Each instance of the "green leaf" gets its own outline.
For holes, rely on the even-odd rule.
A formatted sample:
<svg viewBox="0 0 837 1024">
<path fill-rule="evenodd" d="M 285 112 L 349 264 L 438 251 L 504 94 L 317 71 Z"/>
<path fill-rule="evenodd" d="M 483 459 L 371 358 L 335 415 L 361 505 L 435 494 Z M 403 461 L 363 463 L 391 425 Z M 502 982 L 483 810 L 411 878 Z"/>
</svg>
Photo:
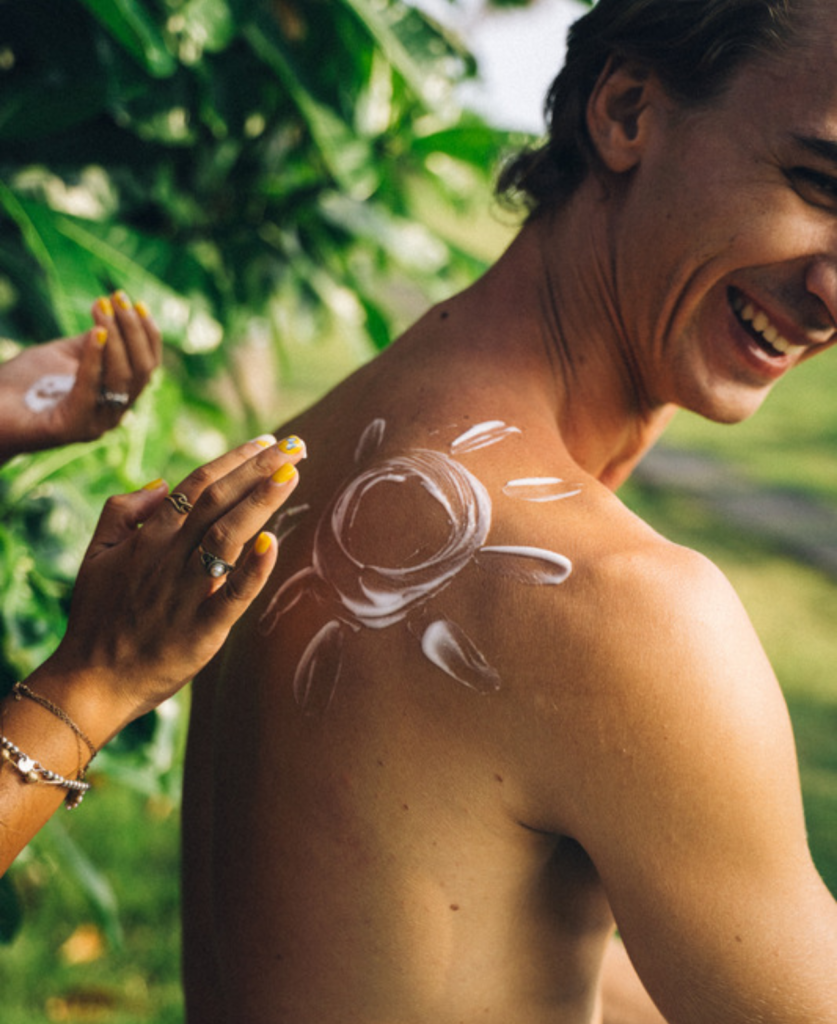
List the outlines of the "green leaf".
<svg viewBox="0 0 837 1024">
<path fill-rule="evenodd" d="M 359 292 L 359 296 L 366 315 L 366 329 L 377 351 L 381 351 L 391 343 L 393 337 L 393 333 L 389 323 L 379 306 L 365 295 Z"/>
<path fill-rule="evenodd" d="M 44 272 L 55 314 L 62 330 L 68 334 L 79 333 L 91 327 L 90 306 L 102 289 L 101 281 L 85 261 L 79 261 L 76 248 L 68 243 L 57 228 L 58 216 L 44 204 L 18 196 L 0 181 L 0 204 L 18 225 L 28 249 Z"/>
<path fill-rule="evenodd" d="M 443 153 L 483 170 L 496 162 L 500 153 L 504 142 L 508 141 L 501 133 L 482 123 L 476 122 L 461 125 L 415 138 L 411 145 L 411 152 L 424 156 L 434 153 Z"/>
<path fill-rule="evenodd" d="M 115 40 L 143 67 L 155 77 L 168 77 L 177 70 L 178 63 L 167 47 L 161 32 L 148 12 L 147 7 L 137 0 L 79 0 L 108 31 Z"/>
<path fill-rule="evenodd" d="M 27 674 L 54 650 L 56 640 L 65 626 L 60 587 L 55 581 L 46 581 L 38 570 L 37 561 L 42 546 L 37 536 L 46 510 L 44 502 L 39 502 L 40 508 L 31 503 L 22 515 L 9 516 L 7 510 L 3 510 L 4 523 L 13 517 L 13 530 L 0 527 L 0 615 L 3 658 L 22 674 Z M 53 562 L 51 569 L 54 577 L 61 574 L 61 569 Z"/>
<path fill-rule="evenodd" d="M 7 944 L 11 942 L 21 927 L 23 916 L 23 910 L 17 893 L 8 874 L 0 877 L 0 944 Z"/>
<path fill-rule="evenodd" d="M 202 297 L 209 289 L 210 279 L 186 251 L 174 249 L 159 239 L 146 238 L 126 227 L 86 220 L 55 212 L 43 204 L 16 195 L 0 183 L 0 201 L 19 224 L 28 246 L 47 276 L 50 294 L 62 330 L 70 334 L 82 332 L 91 326 L 90 306 L 98 295 L 120 286 L 136 299 L 142 298 L 153 312 L 161 330 L 185 343 L 190 350 L 204 351 L 218 344 L 224 334 L 221 325 L 208 310 Z M 173 275 L 182 286 L 178 291 L 166 282 Z M 192 302 L 183 295 L 194 289 Z M 150 268 L 159 267 L 157 274 Z"/>
<path fill-rule="evenodd" d="M 57 337 L 57 325 L 45 297 L 46 293 L 44 284 L 37 273 L 37 266 L 23 243 L 19 233 L 0 209 L 0 266 L 15 292 L 16 302 L 8 312 L 8 319 L 0 329 L 0 334 L 5 334 L 10 338 L 24 337 L 39 338 Z"/>
<path fill-rule="evenodd" d="M 72 90 L 49 88 L 47 84 L 39 90 L 38 103 L 32 107 L 32 82 L 11 84 L 0 91 L 0 140 L 28 140 L 47 137 L 53 133 L 81 123 L 93 117 L 106 107 L 107 100 L 100 76 L 94 73 L 88 75 L 84 81 L 76 77 Z"/>
<path fill-rule="evenodd" d="M 113 948 L 120 949 L 123 945 L 123 931 L 119 916 L 117 899 L 109 879 L 90 859 L 82 849 L 73 839 L 59 820 L 54 816 L 49 825 L 50 837 L 56 846 L 63 869 L 71 873 L 75 878 L 80 888 L 88 897 Z"/>
<path fill-rule="evenodd" d="M 201 50 L 216 52 L 224 50 L 235 35 L 237 28 L 229 3 L 225 0 L 188 0 L 178 11 L 179 18 L 185 23 L 184 30 Z"/>
<path fill-rule="evenodd" d="M 325 165 L 341 188 L 352 195 L 363 196 L 371 194 L 377 181 L 377 175 L 369 145 L 355 134 L 347 124 L 332 110 L 319 101 L 303 86 L 299 77 L 266 25 L 253 22 L 244 28 L 243 33 L 255 52 L 278 76 L 305 121 Z"/>
<path fill-rule="evenodd" d="M 163 241 L 145 236 L 126 227 L 62 216 L 59 227 L 63 235 L 78 246 L 78 250 L 101 274 L 109 277 L 112 284 L 122 287 L 135 299 L 142 298 L 152 311 L 160 329 L 169 336 L 170 342 L 177 341 L 189 352 L 211 351 L 223 340 L 223 326 L 213 314 L 207 297 L 212 291 L 212 281 L 186 249 L 175 249 Z"/>
<path fill-rule="evenodd" d="M 346 0 L 347 4 L 366 27 L 379 46 L 383 55 L 396 70 L 419 98 L 428 106 L 434 108 L 438 102 L 438 88 L 432 88 L 427 71 L 413 56 L 401 40 L 384 12 L 394 10 L 393 6 L 370 2 L 370 0 Z"/>
</svg>

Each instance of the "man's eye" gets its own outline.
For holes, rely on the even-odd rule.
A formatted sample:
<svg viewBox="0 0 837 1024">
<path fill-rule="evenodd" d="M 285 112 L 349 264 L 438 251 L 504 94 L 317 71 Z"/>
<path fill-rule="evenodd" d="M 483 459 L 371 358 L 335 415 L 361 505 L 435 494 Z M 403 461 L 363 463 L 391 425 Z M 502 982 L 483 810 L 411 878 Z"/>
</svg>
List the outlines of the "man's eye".
<svg viewBox="0 0 837 1024">
<path fill-rule="evenodd" d="M 819 206 L 837 207 L 837 178 L 811 168 L 797 167 L 790 171 L 789 176 L 792 184 L 799 194 L 807 201 Z"/>
</svg>

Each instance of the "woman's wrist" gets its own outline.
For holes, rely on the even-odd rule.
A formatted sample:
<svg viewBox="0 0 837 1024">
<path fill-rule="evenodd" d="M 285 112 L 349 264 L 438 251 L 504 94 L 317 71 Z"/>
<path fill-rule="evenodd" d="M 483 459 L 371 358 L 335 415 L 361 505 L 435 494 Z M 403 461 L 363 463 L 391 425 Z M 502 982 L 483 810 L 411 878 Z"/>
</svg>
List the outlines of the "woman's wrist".
<svg viewBox="0 0 837 1024">
<path fill-rule="evenodd" d="M 44 714 L 51 714 L 57 726 L 62 725 L 68 734 L 81 742 L 88 759 L 92 759 L 90 747 L 98 751 L 141 712 L 121 699 L 121 690 L 112 673 L 103 669 L 85 667 L 75 668 L 63 663 L 60 649 L 24 681 L 25 686 L 42 701 L 50 703 L 72 722 L 72 727 L 61 720 L 61 714 L 55 714 L 44 708 Z"/>
<path fill-rule="evenodd" d="M 89 787 L 84 778 L 87 768 L 96 752 L 92 742 L 81 737 L 69 717 L 48 699 L 42 698 L 25 684 L 20 684 L 0 702 L 0 759 L 10 767 L 7 775 L 34 792 L 49 788 L 55 793 L 62 792 L 68 806 L 75 806 Z"/>
<path fill-rule="evenodd" d="M 76 807 L 89 787 L 85 775 L 95 750 L 106 742 L 114 732 L 115 709 L 108 709 L 96 695 L 96 682 L 84 673 L 74 676 L 46 663 L 0 701 L 0 845 L 0 876 L 4 872 L 19 851 L 63 802 L 69 808 Z"/>
</svg>

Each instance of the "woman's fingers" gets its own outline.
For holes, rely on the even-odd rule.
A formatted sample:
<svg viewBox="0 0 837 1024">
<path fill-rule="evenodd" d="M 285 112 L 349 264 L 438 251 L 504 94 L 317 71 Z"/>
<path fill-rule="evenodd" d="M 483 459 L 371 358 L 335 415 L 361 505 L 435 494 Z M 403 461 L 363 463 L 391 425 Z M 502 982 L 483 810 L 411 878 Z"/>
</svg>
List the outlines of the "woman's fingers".
<svg viewBox="0 0 837 1024">
<path fill-rule="evenodd" d="M 162 343 L 160 333 L 144 304 L 133 305 L 125 292 L 119 289 L 112 296 L 99 298 L 94 304 L 92 312 L 97 325 L 107 330 L 107 343 L 98 401 L 114 416 L 119 417 L 136 399 L 147 384 L 154 370 L 161 363 Z"/>
<path fill-rule="evenodd" d="M 236 492 L 242 495 L 226 513 L 216 518 L 199 537 L 196 552 L 197 562 L 206 574 L 215 579 L 224 577 L 235 568 L 244 546 L 270 519 L 288 498 L 298 482 L 298 474 L 292 462 L 284 461 L 277 465 L 275 461 L 280 446 L 276 446 L 252 463 L 260 462 L 259 472 L 263 474 L 265 467 L 274 469 L 267 478 L 262 477 L 253 484 L 243 471 L 252 467 L 243 467 L 235 475 Z M 270 462 L 267 456 L 273 456 L 274 461 Z M 223 483 L 231 484 L 226 477 Z"/>
<path fill-rule="evenodd" d="M 138 526 L 146 521 L 164 501 L 168 488 L 161 478 L 132 493 L 113 496 L 107 501 L 102 512 L 85 556 L 85 560 L 95 559 L 98 555 L 134 536 Z"/>
<path fill-rule="evenodd" d="M 145 306 L 135 307 L 124 291 L 118 290 L 112 296 L 116 324 L 119 330 L 130 367 L 132 379 L 131 383 L 137 395 L 148 382 L 159 361 L 154 339 L 149 333 L 149 328 L 153 334 L 156 329 Z"/>
<path fill-rule="evenodd" d="M 150 536 L 159 532 L 168 532 L 173 525 L 182 529 L 185 525 L 185 516 L 193 514 L 195 504 L 207 488 L 264 450 L 276 445 L 276 439 L 271 435 L 266 434 L 245 443 L 210 462 L 197 468 L 173 488 L 169 499 L 147 527 Z M 196 531 L 200 532 L 206 529 L 206 512 L 201 512 L 203 525 L 196 527 Z"/>
<path fill-rule="evenodd" d="M 191 551 L 204 541 L 209 531 L 213 531 L 209 541 L 224 545 L 230 531 L 235 533 L 234 545 L 241 547 L 240 530 L 250 528 L 245 541 L 252 536 L 270 513 L 284 498 L 273 492 L 273 487 L 289 482 L 285 479 L 269 482 L 269 478 L 278 472 L 283 464 L 297 462 L 306 455 L 304 443 L 295 437 L 276 442 L 272 435 L 262 435 L 196 470 L 175 487 L 173 493 L 183 496 L 177 499 L 186 515 L 181 515 L 179 525 L 184 545 Z M 167 509 L 147 527 L 154 530 L 173 525 Z M 254 488 L 267 481 L 266 488 L 254 495 Z M 220 522 L 234 509 L 237 513 L 230 519 Z M 260 516 L 259 509 L 263 504 L 269 511 Z M 175 520 L 178 511 L 170 501 Z"/>
<path fill-rule="evenodd" d="M 95 326 L 79 338 L 80 344 L 75 380 L 66 398 L 55 405 L 51 412 L 56 444 L 97 438 L 114 425 L 113 415 L 99 402 L 107 339 L 107 329 L 102 326 Z"/>
<path fill-rule="evenodd" d="M 236 570 L 208 601 L 206 605 L 206 617 L 212 628 L 228 630 L 261 591 L 270 576 L 276 562 L 278 545 L 276 537 L 269 532 L 261 531 Z"/>
<path fill-rule="evenodd" d="M 80 337 L 81 344 L 75 382 L 66 400 L 69 408 L 65 412 L 65 417 L 68 421 L 81 422 L 91 420 L 91 408 L 95 412 L 104 361 L 104 350 L 107 340 L 107 328 L 96 326 Z M 91 432 L 95 433 L 95 426 L 91 425 Z"/>
<path fill-rule="evenodd" d="M 249 529 L 248 538 L 254 534 L 266 517 L 281 501 L 276 489 L 290 484 L 295 475 L 294 464 L 305 456 L 305 446 L 299 438 L 292 436 L 264 448 L 260 453 L 215 479 L 203 492 L 190 516 L 186 534 L 193 542 L 206 538 L 220 546 L 229 541 L 229 534 L 235 534 L 237 540 L 241 533 Z"/>
<path fill-rule="evenodd" d="M 110 498 L 105 506 L 86 555 L 87 561 L 136 534 L 137 526 L 143 524 L 140 548 L 149 564 L 164 561 L 179 575 L 191 564 L 193 579 L 218 579 L 233 567 L 243 548 L 288 498 L 298 481 L 298 474 L 291 459 L 300 459 L 306 450 L 298 437 L 275 444 L 272 435 L 264 435 L 195 470 L 170 493 L 164 480 L 155 480 L 138 491 Z"/>
<path fill-rule="evenodd" d="M 152 364 L 152 369 L 159 365 L 162 360 L 162 336 L 145 303 L 138 301 L 133 305 L 144 331 Z"/>
<path fill-rule="evenodd" d="M 208 579 L 217 584 L 233 570 L 244 547 L 286 501 L 299 479 L 294 463 L 305 456 L 305 444 L 295 435 L 277 443 L 272 435 L 263 435 L 194 470 L 162 499 L 154 514 L 148 518 L 143 527 L 143 547 L 152 545 L 154 551 L 193 581 L 203 584 L 199 589 L 205 593 Z"/>
<path fill-rule="evenodd" d="M 132 374 L 130 362 L 112 300 L 108 297 L 102 297 L 93 305 L 93 315 L 97 325 L 106 328 L 107 335 L 102 372 L 97 400 L 103 412 L 109 413 L 112 417 L 119 418 L 127 409 L 136 396 L 132 387 Z"/>
<path fill-rule="evenodd" d="M 248 443 L 190 474 L 170 495 L 164 481 L 155 481 L 142 490 L 108 500 L 76 581 L 68 629 L 61 646 L 67 664 L 96 665 L 113 676 L 115 697 L 129 720 L 173 694 L 218 652 L 232 626 L 263 587 L 277 559 L 277 538 L 260 530 L 293 491 L 299 478 L 293 463 L 306 452 L 300 439 L 287 439 L 282 447 L 271 437 Z M 218 577 L 212 572 L 213 555 L 233 570 Z"/>
</svg>

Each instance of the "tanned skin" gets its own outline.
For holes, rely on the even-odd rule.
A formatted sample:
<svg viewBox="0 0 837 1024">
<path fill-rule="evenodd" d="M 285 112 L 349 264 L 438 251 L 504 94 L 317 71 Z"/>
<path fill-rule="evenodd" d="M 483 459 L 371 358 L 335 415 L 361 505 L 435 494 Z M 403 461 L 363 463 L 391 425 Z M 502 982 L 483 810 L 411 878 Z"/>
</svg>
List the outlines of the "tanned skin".
<svg viewBox="0 0 837 1024">
<path fill-rule="evenodd" d="M 391 348 L 282 430 L 304 436 L 310 452 L 272 582 L 196 687 L 185 790 L 185 976 L 189 1021 L 199 1024 L 723 1024 L 835 1024 L 837 1018 L 837 912 L 808 852 L 792 734 L 780 689 L 746 615 L 724 576 L 702 556 L 666 541 L 624 507 L 614 492 L 681 406 L 726 423 L 751 415 L 782 374 L 833 343 L 837 318 L 837 201 L 823 182 L 837 173 L 803 138 L 837 138 L 837 64 L 834 39 L 823 30 L 806 63 L 746 65 L 711 107 L 684 113 L 646 70 L 610 63 L 590 100 L 587 123 L 601 162 L 565 206 L 529 221 L 505 255 L 475 286 L 430 311 Z M 750 303 L 793 347 L 772 351 L 744 313 Z"/>
</svg>

